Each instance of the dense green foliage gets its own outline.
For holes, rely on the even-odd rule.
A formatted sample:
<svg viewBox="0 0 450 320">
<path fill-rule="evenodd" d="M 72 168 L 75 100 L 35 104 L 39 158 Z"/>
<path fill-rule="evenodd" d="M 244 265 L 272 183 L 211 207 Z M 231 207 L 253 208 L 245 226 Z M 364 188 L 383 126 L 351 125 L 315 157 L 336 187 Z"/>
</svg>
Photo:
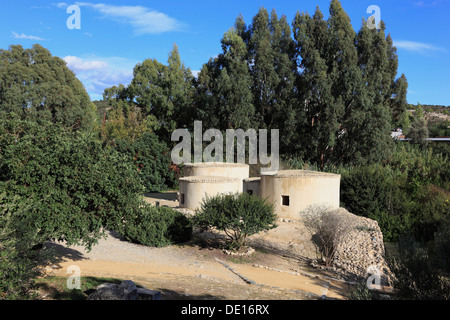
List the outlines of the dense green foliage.
<svg viewBox="0 0 450 320">
<path fill-rule="evenodd" d="M 429 135 L 431 138 L 450 137 L 450 121 L 446 121 L 436 124 L 435 124 L 429 127 Z"/>
<path fill-rule="evenodd" d="M 40 267 L 44 266 L 50 256 L 48 252 L 34 249 L 35 246 L 42 242 L 42 236 L 39 235 L 34 225 L 34 221 L 37 217 L 37 205 L 33 202 L 29 200 L 24 200 L 17 196 L 11 197 L 6 196 L 4 192 L 0 196 L 0 300 L 14 300 L 33 299 L 35 296 L 32 280 L 41 274 Z"/>
<path fill-rule="evenodd" d="M 145 204 L 138 213 L 128 217 L 119 231 L 122 236 L 129 241 L 136 243 L 154 247 L 159 247 L 186 242 L 191 239 L 192 231 L 191 221 L 181 213 L 170 208 L 166 207 L 156 207 Z"/>
<path fill-rule="evenodd" d="M 272 204 L 261 198 L 252 196 L 246 193 L 240 194 L 224 194 L 204 199 L 200 208 L 193 219 L 194 226 L 198 227 L 202 230 L 207 230 L 211 229 L 224 232 L 228 239 L 226 244 L 228 248 L 237 250 L 246 244 L 247 237 L 258 233 L 265 230 L 269 230 L 276 227 L 275 222 L 277 218 Z"/>
<path fill-rule="evenodd" d="M 400 183 L 392 169 L 378 164 L 369 166 L 357 167 L 342 173 L 341 196 L 342 206 L 351 212 L 355 214 L 367 217 L 378 221 L 384 237 L 385 241 L 395 241 L 399 235 L 410 228 L 412 224 L 412 220 L 409 207 L 411 199 L 402 191 Z"/>
<path fill-rule="evenodd" d="M 380 30 L 369 30 L 364 20 L 359 31 L 355 32 L 347 15 L 338 0 L 331 0 L 328 20 L 318 8 L 313 16 L 298 12 L 290 25 L 286 17 L 261 7 L 248 26 L 240 15 L 221 40 L 222 52 L 205 63 L 196 79 L 183 63 L 176 45 L 169 54 L 167 65 L 150 58 L 135 66 L 133 81 L 127 87 L 121 84 L 105 90 L 103 101 L 93 104 L 81 83 L 61 60 L 37 44 L 30 49 L 14 46 L 0 53 L 0 298 L 31 298 L 30 281 L 46 258 L 46 253 L 34 247 L 49 239 L 65 240 L 69 244 L 82 244 L 89 248 L 96 243 L 106 229 L 114 229 L 131 241 L 153 246 L 162 246 L 188 240 L 192 231 L 190 221 L 179 213 L 167 208 L 155 208 L 142 203 L 141 193 L 175 188 L 180 169 L 170 161 L 171 133 L 178 128 L 193 129 L 194 120 L 203 120 L 203 128 L 230 129 L 280 129 L 281 152 L 288 167 L 336 172 L 342 174 L 341 205 L 354 213 L 377 220 L 387 241 L 397 241 L 406 233 L 411 233 L 415 240 L 427 244 L 428 249 L 401 251 L 405 258 L 394 266 L 399 274 L 399 295 L 409 298 L 435 297 L 445 287 L 441 275 L 449 272 L 450 162 L 448 145 L 426 144 L 425 137 L 447 135 L 447 124 L 435 124 L 428 128 L 422 111 L 431 107 L 417 105 L 414 117 L 406 112 L 408 83 L 405 75 L 397 75 L 398 57 L 391 37 L 382 22 Z M 205 200 L 194 222 L 197 227 L 222 231 L 229 237 L 228 247 L 237 249 L 244 245 L 248 236 L 274 227 L 275 217 L 272 206 L 263 200 L 245 194 L 220 196 Z M 395 144 L 390 137 L 391 129 L 400 126 L 412 140 L 412 144 Z M 418 293 L 411 292 L 414 287 L 421 288 Z"/>
<path fill-rule="evenodd" d="M 179 169 L 172 163 L 170 150 L 164 142 L 160 142 L 155 134 L 145 133 L 134 141 L 127 140 L 116 140 L 116 148 L 119 153 L 127 156 L 128 162 L 134 165 L 139 173 L 146 192 L 152 192 L 163 191 L 176 186 L 179 176 Z"/>
<path fill-rule="evenodd" d="M 24 49 L 20 46 L 11 46 L 9 50 L 0 50 L 0 116 L 5 117 L 14 117 L 33 120 L 38 119 L 54 122 L 73 129 L 92 129 L 95 123 L 96 107 L 91 101 L 82 84 L 68 68 L 63 60 L 57 57 L 53 57 L 48 50 L 37 44 L 30 49 Z"/>
<path fill-rule="evenodd" d="M 439 226 L 438 230 L 435 234 L 434 243 L 434 252 L 438 259 L 438 263 L 440 268 L 448 275 L 450 275 L 450 215 L 447 215 L 443 223 Z M 450 206 L 450 201 L 447 200 L 447 206 Z"/>
<path fill-rule="evenodd" d="M 49 239 L 65 240 L 70 244 L 82 243 L 89 247 L 96 242 L 101 233 L 102 226 L 112 228 L 120 224 L 124 216 L 135 210 L 143 190 L 138 172 L 123 156 L 113 149 L 104 149 L 101 143 L 92 134 L 86 133 L 76 134 L 68 133 L 59 126 L 46 122 L 9 121 L 0 123 L 2 134 L 0 142 L 1 157 L 0 170 L 0 181 L 4 182 L 8 194 L 20 196 L 38 204 L 34 226 L 38 232 Z"/>
<path fill-rule="evenodd" d="M 405 300 L 450 300 L 450 282 L 448 278 L 448 268 L 446 272 L 442 267 L 442 257 L 435 253 L 432 248 L 415 241 L 410 237 L 405 237 L 400 240 L 398 247 L 399 251 L 398 257 L 388 260 L 389 267 L 396 277 L 393 279 L 394 295 L 394 299 Z M 445 238 L 447 249 L 450 244 L 450 238 Z"/>
<path fill-rule="evenodd" d="M 162 140 L 168 142 L 172 133 L 175 129 L 185 127 L 192 119 L 193 114 L 189 112 L 193 97 L 193 88 L 192 84 L 193 78 L 191 71 L 181 62 L 177 46 L 175 44 L 173 49 L 170 53 L 167 66 L 155 60 L 148 59 L 137 65 L 134 70 L 134 77 L 130 85 L 125 90 L 123 94 L 128 101 L 135 103 L 140 108 L 145 116 L 151 115 L 155 117 L 158 123 L 158 134 Z"/>
</svg>

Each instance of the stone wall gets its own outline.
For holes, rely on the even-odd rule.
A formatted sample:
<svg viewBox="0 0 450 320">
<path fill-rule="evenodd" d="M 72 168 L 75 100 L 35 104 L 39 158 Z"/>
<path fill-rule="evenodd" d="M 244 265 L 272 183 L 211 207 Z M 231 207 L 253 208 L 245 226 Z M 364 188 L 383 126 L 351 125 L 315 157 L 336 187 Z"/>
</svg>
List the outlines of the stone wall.
<svg viewBox="0 0 450 320">
<path fill-rule="evenodd" d="M 381 272 L 382 278 L 386 277 L 382 274 L 388 271 L 384 257 L 385 251 L 383 239 L 383 235 L 377 221 L 355 215 L 342 208 L 335 212 L 340 215 L 342 220 L 346 226 L 345 232 L 339 238 L 336 248 L 333 264 L 335 270 L 343 273 L 352 274 L 362 278 L 366 278 L 378 270 Z"/>
</svg>

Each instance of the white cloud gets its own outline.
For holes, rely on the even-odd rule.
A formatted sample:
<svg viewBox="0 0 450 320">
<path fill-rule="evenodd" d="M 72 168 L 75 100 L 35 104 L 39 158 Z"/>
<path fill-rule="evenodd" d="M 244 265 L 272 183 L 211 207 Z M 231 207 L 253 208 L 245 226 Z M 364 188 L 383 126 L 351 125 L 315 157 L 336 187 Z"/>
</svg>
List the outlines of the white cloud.
<svg viewBox="0 0 450 320">
<path fill-rule="evenodd" d="M 126 85 L 130 83 L 133 77 L 133 70 L 137 62 L 129 59 L 118 57 L 90 57 L 84 58 L 73 56 L 66 56 L 63 60 L 65 61 L 69 69 L 75 73 L 77 77 L 84 85 L 91 98 L 96 100 L 101 97 L 105 89 L 117 85 L 122 84 Z"/>
<path fill-rule="evenodd" d="M 434 7 L 439 4 L 440 4 L 441 0 L 436 0 L 432 1 L 422 1 L 416 2 L 415 1 L 414 6 L 419 7 Z"/>
<path fill-rule="evenodd" d="M 99 70 L 104 69 L 108 67 L 107 63 L 103 61 L 98 61 L 94 60 L 90 61 L 87 61 L 75 56 L 67 56 L 62 60 L 64 60 L 69 68 L 70 69 L 76 73 L 82 71 L 86 71 Z"/>
<path fill-rule="evenodd" d="M 398 48 L 420 53 L 423 53 L 433 51 L 442 51 L 443 49 L 432 45 L 418 42 L 399 40 L 401 41 L 394 41 L 394 46 Z"/>
<path fill-rule="evenodd" d="M 39 37 L 30 35 L 26 35 L 23 33 L 19 34 L 13 31 L 12 32 L 12 36 L 16 39 L 20 39 L 37 40 L 46 40 L 46 39 Z"/>
<path fill-rule="evenodd" d="M 157 34 L 174 31 L 179 31 L 184 28 L 184 24 L 176 19 L 168 16 L 167 14 L 141 6 L 125 6 L 127 5 L 120 6 L 100 3 L 96 4 L 87 2 L 77 2 L 76 5 L 83 7 L 89 7 L 101 13 L 103 17 L 120 23 L 128 24 L 132 26 L 136 34 L 140 35 L 145 34 Z M 59 3 L 52 3 L 59 8 L 66 8 L 67 4 L 63 2 Z"/>
<path fill-rule="evenodd" d="M 51 4 L 59 8 L 67 8 L 69 5 L 67 3 L 61 2 L 59 3 L 53 3 Z"/>
</svg>

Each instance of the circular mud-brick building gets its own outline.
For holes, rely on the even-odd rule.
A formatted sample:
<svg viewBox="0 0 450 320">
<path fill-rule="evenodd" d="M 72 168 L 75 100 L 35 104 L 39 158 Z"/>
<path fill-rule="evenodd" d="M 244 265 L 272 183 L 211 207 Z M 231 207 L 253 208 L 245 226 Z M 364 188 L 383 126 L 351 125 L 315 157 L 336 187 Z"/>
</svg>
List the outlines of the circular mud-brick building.
<svg viewBox="0 0 450 320">
<path fill-rule="evenodd" d="M 215 177 L 219 177 L 238 178 L 240 181 L 240 185 L 239 192 L 243 192 L 243 180 L 249 178 L 249 174 L 250 170 L 248 164 L 236 163 L 224 163 L 212 162 L 210 163 L 193 163 L 185 164 L 183 170 L 183 176 L 186 177 L 200 176 Z"/>
<path fill-rule="evenodd" d="M 292 219 L 296 220 L 300 219 L 300 212 L 305 209 L 313 205 L 324 206 L 331 208 L 339 208 L 340 204 L 340 175 L 335 174 L 300 170 L 289 170 L 283 171 L 261 174 L 260 191 L 260 196 L 266 199 L 275 206 L 275 211 L 280 218 Z"/>
</svg>

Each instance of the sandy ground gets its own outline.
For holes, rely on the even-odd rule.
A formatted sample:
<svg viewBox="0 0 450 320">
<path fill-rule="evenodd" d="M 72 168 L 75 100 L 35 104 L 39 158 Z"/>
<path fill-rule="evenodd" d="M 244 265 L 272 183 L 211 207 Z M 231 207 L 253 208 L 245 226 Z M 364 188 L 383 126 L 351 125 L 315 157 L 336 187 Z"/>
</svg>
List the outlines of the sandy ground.
<svg viewBox="0 0 450 320">
<path fill-rule="evenodd" d="M 249 238 L 249 245 L 257 250 L 247 257 L 233 257 L 218 249 L 204 248 L 193 243 L 162 248 L 152 248 L 123 241 L 112 233 L 89 252 L 82 247 L 67 247 L 62 243 L 49 243 L 58 253 L 59 262 L 47 269 L 49 275 L 70 276 L 67 272 L 69 266 L 75 265 L 80 268 L 82 277 L 105 277 L 132 280 L 144 287 L 162 292 L 162 299 L 171 300 L 217 299 L 226 300 L 306 300 L 324 298 L 344 300 L 349 288 L 345 282 L 330 279 L 328 276 L 310 267 L 305 258 L 312 255 L 313 246 L 308 242 L 308 236 L 298 223 L 280 221 L 278 228 Z M 148 200 L 153 202 L 155 197 Z"/>
</svg>

